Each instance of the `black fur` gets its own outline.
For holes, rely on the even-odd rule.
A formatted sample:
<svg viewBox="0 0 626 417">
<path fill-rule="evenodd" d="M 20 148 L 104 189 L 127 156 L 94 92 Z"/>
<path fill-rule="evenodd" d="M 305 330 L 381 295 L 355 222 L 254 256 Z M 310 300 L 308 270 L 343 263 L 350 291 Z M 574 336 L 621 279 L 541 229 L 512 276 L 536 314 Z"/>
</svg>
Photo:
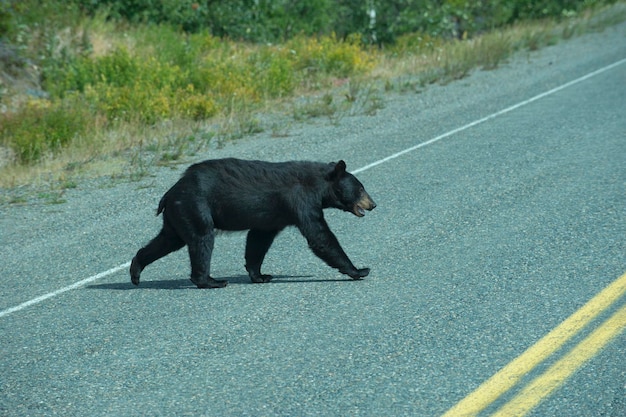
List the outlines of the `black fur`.
<svg viewBox="0 0 626 417">
<path fill-rule="evenodd" d="M 355 279 L 360 279 L 368 275 L 369 268 L 357 269 L 351 262 L 324 220 L 323 208 L 335 208 L 350 212 L 360 217 L 364 215 L 364 210 L 372 210 L 376 206 L 356 177 L 346 171 L 345 163 L 290 162 L 274 163 L 259 161 L 248 161 L 230 158 L 206 161 L 190 166 L 181 178 L 160 200 L 157 215 L 163 213 L 163 229 L 150 243 L 138 251 L 131 264 L 130 273 L 133 284 L 139 285 L 141 271 L 152 262 L 187 245 L 191 264 L 191 279 L 199 288 L 222 287 L 228 283 L 210 278 L 210 264 L 216 229 L 231 231 L 248 230 L 245 255 L 246 267 L 252 282 L 269 282 L 272 276 L 260 274 L 261 264 L 276 235 L 287 226 L 297 226 L 306 239 L 312 251 L 330 266 Z"/>
</svg>

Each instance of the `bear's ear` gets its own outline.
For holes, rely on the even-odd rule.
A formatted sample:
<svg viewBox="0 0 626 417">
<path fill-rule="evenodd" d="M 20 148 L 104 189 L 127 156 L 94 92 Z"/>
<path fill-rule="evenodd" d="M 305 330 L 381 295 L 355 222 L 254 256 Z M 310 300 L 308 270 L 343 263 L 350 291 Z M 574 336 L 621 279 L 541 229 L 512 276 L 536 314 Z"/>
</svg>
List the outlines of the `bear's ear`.
<svg viewBox="0 0 626 417">
<path fill-rule="evenodd" d="M 335 164 L 334 165 L 333 170 L 327 175 L 327 179 L 331 181 L 337 180 L 337 179 L 341 178 L 346 171 L 346 166 L 345 161 L 341 160 Z"/>
</svg>

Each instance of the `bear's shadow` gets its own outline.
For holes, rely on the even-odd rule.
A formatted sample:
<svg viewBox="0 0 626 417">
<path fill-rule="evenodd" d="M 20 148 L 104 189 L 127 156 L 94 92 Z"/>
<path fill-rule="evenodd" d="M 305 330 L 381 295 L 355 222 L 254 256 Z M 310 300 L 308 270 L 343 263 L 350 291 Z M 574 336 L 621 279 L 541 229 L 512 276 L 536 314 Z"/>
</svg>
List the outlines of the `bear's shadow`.
<svg viewBox="0 0 626 417">
<path fill-rule="evenodd" d="M 188 279 L 166 279 L 162 280 L 151 280 L 141 281 L 138 287 L 129 282 L 120 282 L 114 283 L 92 284 L 85 287 L 88 289 L 111 290 L 155 289 L 171 290 L 196 289 L 196 286 Z M 229 277 L 216 277 L 216 279 L 226 279 L 229 285 L 238 285 L 242 284 L 257 285 L 289 284 L 294 283 L 309 283 L 332 282 L 350 282 L 354 280 L 342 278 L 333 279 L 314 279 L 311 275 L 304 276 L 274 275 L 270 283 L 264 284 L 256 284 L 252 283 L 247 275 L 240 275 Z"/>
</svg>

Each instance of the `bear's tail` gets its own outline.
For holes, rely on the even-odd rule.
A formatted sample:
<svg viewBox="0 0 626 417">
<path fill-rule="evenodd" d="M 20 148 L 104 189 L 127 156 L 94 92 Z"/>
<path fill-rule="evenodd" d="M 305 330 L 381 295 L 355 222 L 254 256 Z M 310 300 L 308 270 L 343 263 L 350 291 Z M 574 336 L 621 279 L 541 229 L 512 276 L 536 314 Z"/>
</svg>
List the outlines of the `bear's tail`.
<svg viewBox="0 0 626 417">
<path fill-rule="evenodd" d="M 165 208 L 167 193 L 161 198 L 161 199 L 159 203 L 156 215 L 157 216 L 163 212 L 164 212 Z"/>
</svg>

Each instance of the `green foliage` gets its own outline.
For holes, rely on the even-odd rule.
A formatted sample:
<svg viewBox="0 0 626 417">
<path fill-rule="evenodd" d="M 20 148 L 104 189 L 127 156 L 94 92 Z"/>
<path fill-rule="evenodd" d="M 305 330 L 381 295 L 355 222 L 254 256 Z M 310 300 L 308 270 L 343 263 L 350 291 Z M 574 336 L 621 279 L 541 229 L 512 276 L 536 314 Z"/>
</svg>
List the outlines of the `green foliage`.
<svg viewBox="0 0 626 417">
<path fill-rule="evenodd" d="M 317 33 L 320 28 L 328 27 L 334 2 L 330 0 L 284 0 L 280 1 L 270 0 L 239 0 L 217 1 L 181 0 L 75 0 L 79 5 L 92 14 L 101 9 L 106 9 L 110 17 L 114 19 L 122 18 L 134 23 L 167 23 L 179 27 L 188 32 L 197 32 L 208 28 L 214 36 L 243 40 L 249 40 L 263 42 L 273 42 L 286 39 L 298 33 L 312 34 Z"/>
<path fill-rule="evenodd" d="M 334 34 L 332 36 L 319 38 L 310 38 L 298 37 L 288 42 L 286 45 L 293 53 L 295 61 L 293 66 L 298 70 L 308 72 L 319 72 L 324 74 L 328 74 L 343 78 L 353 74 L 359 74 L 371 68 L 374 63 L 372 54 L 368 54 L 361 46 L 360 35 L 349 36 L 346 41 L 339 41 Z"/>
<path fill-rule="evenodd" d="M 275 98 L 285 96 L 291 93 L 296 86 L 296 75 L 294 72 L 293 58 L 291 52 L 285 48 L 263 47 L 257 53 L 250 55 L 247 65 L 253 76 L 252 83 L 260 95 L 269 98 Z"/>
<path fill-rule="evenodd" d="M 522 19 L 566 16 L 574 14 L 585 8 L 610 3 L 615 0 L 494 0 L 490 1 L 444 0 L 372 0 L 368 1 L 346 0 L 244 0 L 214 1 L 185 0 L 73 0 L 90 13 L 105 9 L 112 19 L 125 19 L 131 22 L 166 23 L 174 25 L 188 32 L 208 30 L 215 36 L 257 42 L 277 42 L 286 40 L 298 35 L 330 35 L 334 32 L 343 38 L 358 32 L 366 42 L 389 43 L 406 33 L 421 32 L 437 36 L 462 38 Z"/>
<path fill-rule="evenodd" d="M 591 0 L 574 1 L 570 0 L 517 0 L 512 2 L 512 19 L 536 19 L 550 17 L 564 17 L 573 15 L 585 8 L 610 3 L 613 1 Z"/>
<path fill-rule="evenodd" d="M 400 56 L 408 54 L 415 54 L 431 52 L 444 44 L 444 40 L 440 38 L 432 36 L 423 32 L 415 32 L 413 33 L 406 34 L 397 38 L 395 43 L 390 46 L 390 51 Z"/>
<path fill-rule="evenodd" d="M 210 35 L 195 34 L 183 41 L 181 35 L 175 41 L 165 37 L 164 45 L 155 52 L 139 46 L 132 52 L 123 47 L 116 48 L 106 55 L 95 57 L 84 55 L 63 58 L 44 68 L 45 87 L 54 97 L 63 98 L 68 94 L 81 93 L 95 110 L 104 114 L 108 120 L 135 120 L 151 123 L 163 118 L 188 117 L 195 119 L 210 117 L 222 109 L 230 111 L 236 103 L 254 103 L 263 98 L 276 98 L 291 94 L 301 80 L 310 72 L 345 77 L 371 68 L 371 60 L 362 49 L 358 36 L 343 42 L 333 36 L 314 39 L 301 37 L 282 47 L 270 46 L 252 48 L 229 42 L 218 42 Z"/>
<path fill-rule="evenodd" d="M 14 22 L 12 9 L 9 6 L 9 0 L 0 0 L 0 39 L 2 39 L 6 34 L 11 32 L 14 28 Z"/>
<path fill-rule="evenodd" d="M 26 164 L 34 162 L 49 154 L 53 153 L 69 143 L 76 137 L 87 132 L 92 118 L 89 112 L 80 107 L 64 105 L 59 102 L 52 103 L 40 100 L 33 100 L 18 113 L 4 116 L 0 125 L 0 137 L 3 138 L 3 143 L 10 146 L 16 154 L 20 162 Z"/>
</svg>

